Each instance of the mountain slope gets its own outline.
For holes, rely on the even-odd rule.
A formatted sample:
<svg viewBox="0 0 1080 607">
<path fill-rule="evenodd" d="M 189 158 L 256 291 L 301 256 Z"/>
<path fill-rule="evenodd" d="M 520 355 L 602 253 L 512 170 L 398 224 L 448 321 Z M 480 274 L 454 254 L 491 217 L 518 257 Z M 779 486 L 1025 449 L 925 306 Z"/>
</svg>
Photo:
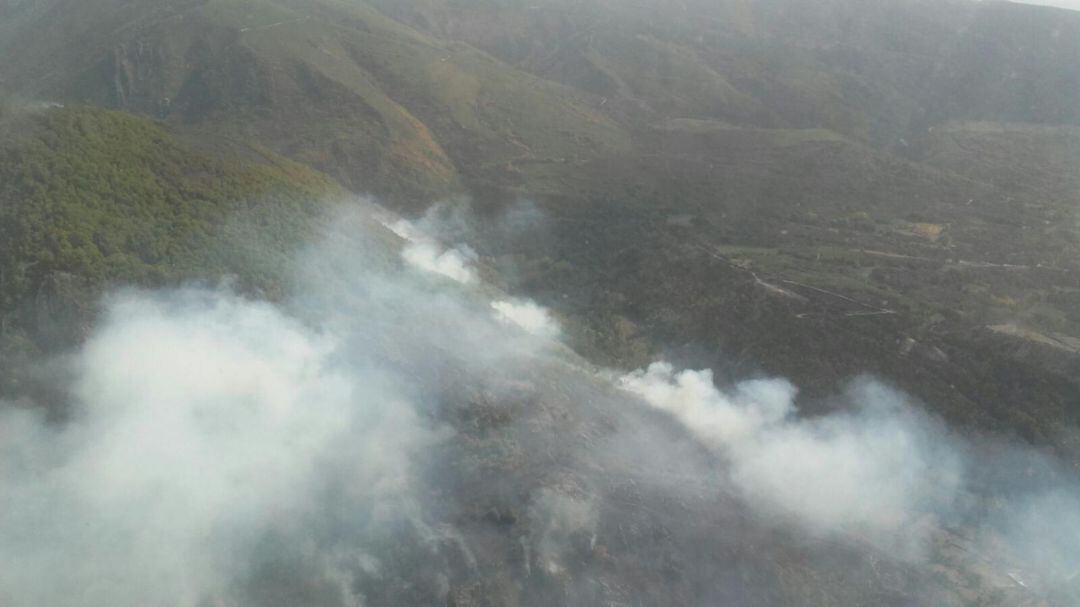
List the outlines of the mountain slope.
<svg viewBox="0 0 1080 607">
<path fill-rule="evenodd" d="M 39 350 L 69 345 L 88 330 L 96 300 L 105 287 L 129 284 L 156 285 L 236 275 L 247 289 L 272 294 L 279 288 L 284 255 L 305 236 L 312 219 L 321 213 L 323 202 L 342 195 L 338 186 L 324 176 L 259 149 L 242 147 L 230 154 L 197 151 L 157 124 L 129 115 L 86 108 L 56 108 L 44 110 L 11 110 L 0 124 L 0 324 L 6 358 L 21 347 L 20 359 Z"/>
<path fill-rule="evenodd" d="M 1071 304 L 1076 296 L 1076 190 L 1069 178 L 1073 149 L 1059 145 L 1054 168 L 1026 180 L 1044 156 L 1021 136 L 981 137 L 970 147 L 957 119 L 992 116 L 1045 124 L 1070 120 L 1074 13 L 991 3 L 903 1 L 803 5 L 784 1 L 649 3 L 598 0 L 582 3 L 379 1 L 143 2 L 131 9 L 115 0 L 50 0 L 7 7 L 13 26 L 0 31 L 0 44 L 12 59 L 0 66 L 6 85 L 26 99 L 84 101 L 159 117 L 188 141 L 255 142 L 329 174 L 354 191 L 375 191 L 393 208 L 418 214 L 435 200 L 471 194 L 480 213 L 492 213 L 517 199 L 535 200 L 548 225 L 520 242 L 475 244 L 500 267 L 524 266 L 506 275 L 578 322 L 579 347 L 614 364 L 632 365 L 677 346 L 713 353 L 698 364 L 763 369 L 793 377 L 818 394 L 866 369 L 895 379 L 956 419 L 1062 444 L 1054 429 L 1077 416 L 1073 352 L 1060 348 L 1022 361 L 1029 349 L 1080 335 Z M 1017 369 L 1042 389 L 1023 395 L 987 367 Z M 708 280 L 685 269 L 692 264 L 724 265 Z M 1026 103 L 1019 92 L 1040 81 L 1040 105 Z M 703 281 L 693 302 L 677 294 L 686 281 Z M 803 285 L 794 298 L 778 296 L 782 280 Z M 853 308 L 891 312 L 850 321 Z M 1025 25 L 1005 36 L 1013 14 Z M 926 357 L 907 356 L 910 339 Z M 970 376 L 959 389 L 953 375 Z M 979 360 L 990 349 L 996 362 Z"/>
<path fill-rule="evenodd" d="M 131 403 L 136 428 L 159 428 L 157 383 L 175 387 L 183 441 L 200 447 L 126 474 L 146 493 L 152 525 L 103 507 L 107 529 L 133 530 L 134 544 L 162 550 L 158 534 L 211 486 L 180 555 L 212 545 L 207 587 L 183 563 L 160 577 L 215 604 L 665 605 L 1072 605 L 1078 592 L 1076 544 L 1039 516 L 1034 528 L 1012 529 L 1036 490 L 1066 488 L 1080 461 L 1080 136 L 1076 128 L 1078 14 L 1002 3 L 938 0 L 0 0 L 0 85 L 13 99 L 0 107 L 0 415 L 13 410 L 31 456 L 65 423 L 23 424 L 22 403 L 36 403 L 57 418 L 95 396 L 65 391 L 88 334 L 122 346 L 104 358 L 156 358 L 158 340 L 112 341 L 132 310 L 172 325 L 165 338 L 176 351 L 144 381 L 122 367 L 107 378 L 134 389 L 97 406 Z M 788 500 L 780 506 L 738 489 L 748 478 L 735 443 L 713 444 L 679 409 L 703 394 L 705 419 L 716 409 L 766 417 L 747 442 L 778 445 L 779 476 L 763 475 Z M 109 567 L 95 535 L 77 552 L 45 556 L 41 563 L 95 561 L 37 593 L 81 600 L 77 587 Z M 858 521 L 841 520 L 832 534 L 798 519 L 805 502 L 831 520 L 854 512 L 922 546 L 926 554 L 884 549 Z M 665 409 L 624 389 L 658 359 L 691 370 L 657 389 L 677 402 Z M 931 498 L 884 509 L 896 492 L 861 465 L 884 452 L 886 480 L 934 479 Z M 562 329 L 558 341 L 517 331 L 501 310 L 519 305 Z M 26 475 L 18 456 L 0 471 L 53 502 L 52 462 Z M 0 528 L 17 537 L 68 519 L 32 507 L 31 526 L 0 513 Z M 86 443 L 160 452 L 110 413 L 102 424 L 135 439 Z M 240 552 L 217 516 L 270 510 L 271 522 L 243 515 Z M 878 399 L 916 428 L 858 419 Z M 156 290 L 127 297 L 102 321 L 100 296 L 132 285 Z M 155 596 L 172 587 L 135 566 L 110 582 L 135 579 Z M 910 402 L 877 383 L 874 394 L 837 395 L 868 375 L 915 397 Z M 333 215 L 327 241 L 308 242 L 338 198 L 356 214 Z M 396 460 L 401 439 L 425 442 L 423 455 Z M 196 335 L 226 353 L 187 341 L 195 318 L 215 328 Z M 953 487 L 951 450 L 974 470 Z M 1038 553 L 1062 541 L 1061 554 L 1024 558 L 1032 529 Z M 278 364 L 277 321 L 285 322 L 287 364 Z M 198 385 L 235 368 L 242 384 Z M 464 286 L 439 274 L 441 261 L 469 277 Z M 200 475 L 232 456 L 217 484 Z M 841 459 L 813 457 L 838 438 Z M 248 502 L 264 480 L 269 477 L 269 500 Z M 831 479 L 856 478 L 831 496 Z M 382 207 L 346 193 L 373 192 Z M 251 311 L 259 322 L 231 331 Z M 97 461 L 91 448 L 69 459 Z M 192 282 L 232 285 L 200 291 Z"/>
<path fill-rule="evenodd" d="M 208 129 L 255 141 L 329 173 L 354 189 L 376 192 L 404 203 L 459 190 L 459 172 L 470 178 L 483 173 L 491 159 L 508 156 L 572 157 L 593 155 L 626 146 L 626 138 L 612 122 L 577 101 L 571 90 L 520 73 L 472 49 L 452 46 L 399 25 L 359 2 L 273 2 L 143 3 L 139 17 L 115 10 L 117 3 L 97 0 L 100 10 L 85 3 L 53 2 L 53 10 L 31 22 L 8 45 L 13 58 L 4 77 L 12 89 L 26 97 L 88 102 L 150 114 L 190 129 Z M 37 41 L 68 40 L 57 50 Z M 95 20 L 83 21 L 84 10 L 98 14 Z"/>
<path fill-rule="evenodd" d="M 920 0 L 793 2 L 789 0 L 648 2 L 603 1 L 534 3 L 503 0 L 492 3 L 453 3 L 442 0 L 386 1 L 377 2 L 385 11 L 418 28 L 478 46 L 513 65 L 551 79 L 589 88 L 625 109 L 677 117 L 716 119 L 770 127 L 828 127 L 858 139 L 886 146 L 937 121 L 991 119 L 1045 123 L 1076 122 L 1080 13 L 1000 2 Z M 657 73 L 668 78 L 657 86 Z"/>
</svg>

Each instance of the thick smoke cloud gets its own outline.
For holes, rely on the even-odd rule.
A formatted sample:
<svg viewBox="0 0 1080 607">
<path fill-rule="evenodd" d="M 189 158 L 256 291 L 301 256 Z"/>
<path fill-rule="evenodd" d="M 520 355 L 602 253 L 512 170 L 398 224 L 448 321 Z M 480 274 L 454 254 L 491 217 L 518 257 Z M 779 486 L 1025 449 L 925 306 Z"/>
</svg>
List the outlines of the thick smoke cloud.
<svg viewBox="0 0 1080 607">
<path fill-rule="evenodd" d="M 71 422 L 59 428 L 45 425 L 30 412 L 5 411 L 0 503 L 0 596 L 5 605 L 194 605 L 209 597 L 226 597 L 237 591 L 232 560 L 250 556 L 271 529 L 290 535 L 322 506 L 316 500 L 328 483 L 351 493 L 357 512 L 407 499 L 410 491 L 410 456 L 434 436 L 386 376 L 372 370 L 352 368 L 335 339 L 309 328 L 272 307 L 220 291 L 183 291 L 158 294 L 132 292 L 111 298 L 104 323 L 73 361 L 78 378 L 71 392 L 76 407 Z M 347 597 L 347 587 L 327 590 Z"/>
<path fill-rule="evenodd" d="M 366 552 L 406 536 L 422 547 L 440 543 L 446 534 L 429 529 L 417 505 L 415 463 L 452 431 L 431 417 L 434 381 L 426 383 L 428 367 L 460 364 L 469 373 L 485 374 L 499 361 L 527 355 L 542 346 L 530 334 L 507 330 L 488 307 L 401 269 L 366 214 L 345 213 L 332 219 L 324 240 L 297 255 L 294 297 L 277 305 L 249 300 L 225 288 L 123 292 L 104 303 L 106 313 L 90 340 L 65 363 L 76 379 L 70 387 L 70 421 L 49 424 L 38 409 L 5 405 L 0 414 L 0 599 L 4 605 L 122 605 L 277 604 L 344 605 L 360 601 L 359 578 L 376 585 L 388 575 L 379 557 Z M 425 584 L 436 597 L 446 582 L 433 578 Z M 445 267 L 423 268 L 445 276 Z M 408 261 L 411 242 L 400 253 Z M 288 591 L 275 600 L 276 586 Z"/>
<path fill-rule="evenodd" d="M 866 377 L 852 383 L 844 397 L 847 406 L 829 415 L 807 418 L 798 415 L 795 406 L 796 388 L 782 379 L 744 381 L 725 391 L 716 386 L 710 371 L 677 370 L 662 361 L 618 378 L 617 385 L 679 421 L 693 434 L 728 461 L 731 486 L 760 515 L 782 524 L 792 524 L 813 536 L 828 537 L 855 544 L 868 544 L 906 561 L 923 564 L 964 561 L 986 586 L 1032 592 L 1055 604 L 1069 604 L 1080 596 L 1080 490 L 1075 475 L 1050 458 L 1019 447 L 991 448 L 958 437 L 899 392 Z"/>
<path fill-rule="evenodd" d="M 884 543 L 886 548 L 920 549 L 920 534 L 912 527 L 919 517 L 949 507 L 957 492 L 962 472 L 961 453 L 940 424 L 907 404 L 903 396 L 871 380 L 858 381 L 847 393 L 854 409 L 808 420 L 796 417 L 794 386 L 783 380 L 758 380 L 742 382 L 726 393 L 716 388 L 710 371 L 676 371 L 667 363 L 653 363 L 649 368 L 626 375 L 619 382 L 623 388 L 643 397 L 649 404 L 674 416 L 707 444 L 719 450 L 730 460 L 732 481 L 749 501 L 779 517 L 790 517 L 816 534 L 862 535 Z"/>
</svg>

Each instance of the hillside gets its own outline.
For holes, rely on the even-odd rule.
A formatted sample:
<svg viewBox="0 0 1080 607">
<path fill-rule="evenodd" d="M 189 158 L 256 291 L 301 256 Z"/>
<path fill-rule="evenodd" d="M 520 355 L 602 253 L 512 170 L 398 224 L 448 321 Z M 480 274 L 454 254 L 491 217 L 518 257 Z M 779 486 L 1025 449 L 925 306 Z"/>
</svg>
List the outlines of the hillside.
<svg viewBox="0 0 1080 607">
<path fill-rule="evenodd" d="M 897 605 L 1069 607 L 1080 592 L 1075 542 L 1080 512 L 1080 99 L 1080 12 L 985 0 L 0 0 L 0 419 L 17 430 L 0 438 L 0 603 L 112 604 L 251 605 Z M 22 571 L 50 571 L 50 581 L 25 592 Z"/>
<path fill-rule="evenodd" d="M 511 69 L 471 48 L 431 38 L 399 25 L 360 2 L 143 2 L 138 17 L 126 11 L 111 12 L 116 3 L 99 0 L 100 9 L 83 2 L 56 2 L 10 40 L 4 81 L 25 97 L 98 104 L 148 114 L 187 129 L 211 130 L 254 141 L 330 174 L 354 189 L 384 195 L 403 204 L 460 190 L 460 178 L 484 175 L 493 159 L 520 155 L 563 158 L 594 155 L 627 146 L 626 136 L 609 120 L 578 101 L 571 90 Z M 55 49 L 46 47 L 61 38 L 78 41 Z M 83 20 L 84 11 L 94 13 L 94 20 Z"/>
<path fill-rule="evenodd" d="M 471 243 L 496 267 L 518 267 L 502 278 L 576 320 L 575 346 L 610 364 L 634 365 L 673 349 L 695 350 L 700 365 L 785 374 L 824 395 L 847 378 L 868 370 L 893 379 L 962 425 L 1022 436 L 1075 453 L 1062 428 L 1080 415 L 1072 342 L 1080 333 L 1076 318 L 1076 139 L 1053 123 L 1075 123 L 1077 14 L 991 2 L 828 2 L 820 11 L 781 1 L 682 3 L 662 11 L 648 3 L 601 1 L 572 4 L 407 2 L 147 1 L 130 10 L 111 0 L 10 3 L 0 44 L 12 59 L 0 67 L 5 85 L 22 99 L 89 103 L 152 116 L 189 141 L 248 141 L 327 173 L 351 190 L 378 194 L 393 209 L 417 215 L 436 201 L 466 195 L 482 215 L 522 199 L 535 201 L 549 226 L 529 239 Z M 690 288 L 702 291 L 690 299 L 675 294 Z M 642 292 L 638 285 L 671 285 Z"/>
<path fill-rule="evenodd" d="M 551 220 L 548 230 L 513 243 L 473 243 L 497 267 L 522 266 L 503 278 L 577 320 L 576 346 L 614 364 L 632 365 L 676 347 L 715 353 L 697 361 L 714 367 L 759 368 L 793 377 L 823 393 L 853 374 L 870 370 L 897 381 L 958 421 L 1065 447 L 1060 428 L 1078 415 L 1073 341 L 1076 337 L 1076 143 L 1071 131 L 1050 125 L 1075 123 L 1080 18 L 1073 12 L 992 2 L 829 2 L 815 10 L 785 1 L 681 3 L 666 10 L 640 2 L 530 3 L 502 0 L 491 3 L 229 0 L 138 3 L 133 9 L 111 0 L 10 2 L 0 44 L 9 60 L 0 67 L 4 85 L 21 99 L 94 104 L 152 116 L 191 142 L 227 140 L 255 144 L 327 173 L 351 190 L 378 194 L 393 209 L 417 215 L 436 201 L 466 194 L 482 214 L 526 198 Z M 89 232 L 53 244 L 56 254 L 98 276 L 146 270 L 126 257 L 98 251 Z M 1005 368 L 1043 387 L 1018 391 Z M 760 285 L 804 285 L 787 299 Z M 930 358 L 907 356 L 912 340 Z M 675 292 L 704 288 L 691 302 Z M 851 308 L 875 313 L 851 321 Z M 852 339 L 865 348 L 835 347 Z M 709 280 L 694 275 L 713 265 Z M 637 285 L 672 285 L 642 292 Z"/>
<path fill-rule="evenodd" d="M 247 289 L 272 294 L 279 289 L 284 256 L 300 241 L 326 201 L 341 196 L 341 189 L 325 176 L 256 148 L 241 147 L 226 156 L 195 150 L 158 124 L 126 114 L 86 108 L 12 109 L 0 124 L 0 314 L 6 362 L 74 343 L 90 329 L 96 300 L 107 287 L 129 284 L 161 285 L 196 279 L 215 280 L 235 274 Z"/>
<path fill-rule="evenodd" d="M 510 0 L 458 4 L 441 0 L 397 2 L 375 2 L 396 17 L 423 30 L 472 44 L 521 69 L 602 95 L 614 109 L 629 115 L 711 119 L 762 127 L 826 127 L 887 148 L 931 125 L 945 121 L 994 119 L 1014 122 L 1077 123 L 1075 99 L 1080 91 L 1080 73 L 1077 66 L 1080 17 L 1075 12 L 997 2 L 921 0 L 792 2 L 784 0 L 685 1 L 668 3 L 618 1 L 529 3 Z"/>
</svg>

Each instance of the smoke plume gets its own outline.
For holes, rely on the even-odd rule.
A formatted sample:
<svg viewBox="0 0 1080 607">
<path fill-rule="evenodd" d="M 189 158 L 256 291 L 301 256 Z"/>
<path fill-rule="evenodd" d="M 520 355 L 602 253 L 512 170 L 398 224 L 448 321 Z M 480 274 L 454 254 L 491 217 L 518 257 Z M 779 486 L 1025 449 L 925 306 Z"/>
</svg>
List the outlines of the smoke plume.
<svg viewBox="0 0 1080 607">
<path fill-rule="evenodd" d="M 475 282 L 477 278 L 472 265 L 477 255 L 466 246 L 446 249 L 440 247 L 439 243 L 403 219 L 387 226 L 396 234 L 408 242 L 402 251 L 402 257 L 406 262 L 420 270 L 441 275 L 462 284 L 469 284 Z"/>
<path fill-rule="evenodd" d="M 249 301 L 226 291 L 184 291 L 159 293 L 131 292 L 111 297 L 102 326 L 72 361 L 78 379 L 72 387 L 73 419 L 61 428 L 47 425 L 30 412 L 5 411 L 0 503 L 0 595 L 6 605 L 194 605 L 209 597 L 226 597 L 238 592 L 232 561 L 249 557 L 272 530 L 304 542 L 310 539 L 295 529 L 319 514 L 319 495 L 330 488 L 347 492 L 358 513 L 409 498 L 411 455 L 435 434 L 417 421 L 413 408 L 384 374 L 351 366 L 333 337 L 312 329 L 267 304 Z M 341 593 L 348 589 L 328 587 L 324 592 Z"/>
<path fill-rule="evenodd" d="M 558 337 L 560 329 L 557 323 L 552 317 L 550 311 L 534 302 L 526 300 L 513 300 L 511 301 L 496 301 L 491 304 L 499 319 L 516 326 L 529 333 L 541 337 L 551 339 Z"/>
<path fill-rule="evenodd" d="M 876 539 L 914 541 L 910 528 L 922 514 L 937 512 L 953 500 L 962 474 L 961 457 L 942 425 L 908 405 L 902 395 L 868 379 L 857 382 L 847 393 L 853 408 L 820 418 L 802 419 L 795 415 L 795 387 L 783 380 L 757 380 L 738 383 L 729 394 L 716 388 L 710 371 L 676 371 L 668 363 L 657 363 L 621 378 L 621 387 L 642 397 L 651 405 L 674 416 L 696 435 L 730 459 L 732 480 L 749 501 L 779 516 L 791 516 L 815 533 L 842 534 L 868 534 Z"/>
<path fill-rule="evenodd" d="M 954 579 L 971 579 L 988 588 L 1006 587 L 1069 604 L 1080 565 L 1080 505 L 1074 475 L 1052 459 L 1010 446 L 972 463 L 981 446 L 959 438 L 901 393 L 867 378 L 852 383 L 833 413 L 812 418 L 799 414 L 796 387 L 781 379 L 759 379 L 719 387 L 709 371 L 679 371 L 665 362 L 631 373 L 598 371 L 559 343 L 560 329 L 548 309 L 477 282 L 431 280 L 448 272 L 418 263 L 407 251 L 420 243 L 445 256 L 438 225 L 402 222 L 358 201 L 358 209 L 331 217 L 322 238 L 296 253 L 288 297 L 273 303 L 254 300 L 223 286 L 115 292 L 88 342 L 57 363 L 68 408 L 60 420 L 29 403 L 0 404 L 0 603 L 17 607 L 44 605 L 261 605 L 521 604 L 531 606 L 610 604 L 798 604 L 808 588 L 826 589 L 833 604 L 878 599 L 880 604 L 950 604 L 960 592 Z M 807 561 L 821 580 L 857 576 L 859 585 L 819 584 L 800 576 Z"/>
</svg>

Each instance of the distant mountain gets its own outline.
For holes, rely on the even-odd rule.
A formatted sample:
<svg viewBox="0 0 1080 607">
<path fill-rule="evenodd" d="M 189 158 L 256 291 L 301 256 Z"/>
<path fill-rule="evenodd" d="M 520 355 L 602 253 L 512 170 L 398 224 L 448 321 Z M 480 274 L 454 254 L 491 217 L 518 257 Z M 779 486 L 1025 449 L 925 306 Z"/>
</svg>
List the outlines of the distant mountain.
<svg viewBox="0 0 1080 607">
<path fill-rule="evenodd" d="M 522 69 L 667 116 L 737 121 L 763 126 L 826 126 L 861 139 L 891 145 L 913 128 L 950 120 L 987 119 L 1047 123 L 1078 123 L 1080 13 L 1000 2 L 918 0 L 793 2 L 789 0 L 648 2 L 617 1 L 454 3 L 438 0 L 399 2 L 375 0 L 385 11 L 422 30 L 471 43 Z"/>
<path fill-rule="evenodd" d="M 0 350 L 6 363 L 68 346 L 84 336 L 94 318 L 94 307 L 104 288 L 125 284 L 152 286 L 196 279 L 217 280 L 234 275 L 250 291 L 271 295 L 279 288 L 284 256 L 305 237 L 312 220 L 324 210 L 323 201 L 341 197 L 342 192 L 330 178 L 258 148 L 226 143 L 209 150 L 212 140 L 204 140 L 195 148 L 160 126 L 129 114 L 87 108 L 25 107 L 7 108 L 0 116 L 0 329 Z M 15 365 L 5 364 L 4 372 L 15 372 Z"/>
<path fill-rule="evenodd" d="M 57 2 L 24 17 L 29 23 L 8 39 L 3 79 L 17 92 L 27 97 L 90 103 L 147 114 L 190 129 L 206 129 L 257 142 L 327 172 L 354 189 L 393 197 L 403 204 L 460 190 L 460 172 L 476 177 L 498 159 L 533 154 L 561 157 L 589 156 L 629 145 L 627 138 L 611 120 L 582 104 L 572 90 L 519 72 L 468 47 L 434 39 L 392 21 L 361 2 L 142 2 L 132 11 L 119 2 L 96 0 L 89 2 Z"/>
<path fill-rule="evenodd" d="M 756 127 L 785 128 L 827 127 L 859 140 L 890 148 L 933 124 L 962 119 L 1077 124 L 1080 89 L 1080 16 L 1066 11 L 1001 3 L 918 1 L 801 3 L 779 0 L 665 3 L 602 1 L 564 4 L 503 1 L 448 4 L 439 0 L 392 2 L 188 1 L 150 0 L 131 5 L 110 0 L 11 3 L 0 41 L 8 58 L 0 73 L 8 88 L 25 96 L 92 103 L 144 113 L 193 128 L 223 129 L 325 170 L 350 187 L 406 200 L 461 189 L 461 180 L 513 180 L 495 159 L 574 159 L 626 149 L 638 124 L 662 118 L 709 119 Z"/>
</svg>

